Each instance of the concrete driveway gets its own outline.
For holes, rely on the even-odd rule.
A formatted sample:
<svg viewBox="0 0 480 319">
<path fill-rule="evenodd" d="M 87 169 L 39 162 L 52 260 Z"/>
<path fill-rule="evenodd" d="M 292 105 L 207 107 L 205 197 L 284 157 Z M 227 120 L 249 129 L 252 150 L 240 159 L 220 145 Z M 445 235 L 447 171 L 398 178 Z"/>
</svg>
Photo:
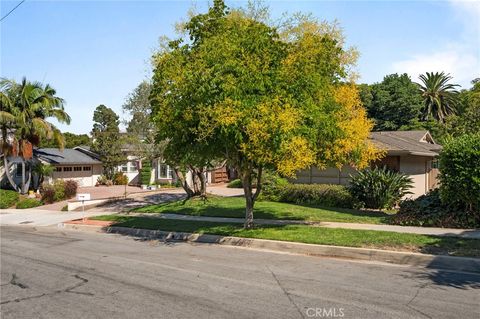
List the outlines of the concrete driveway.
<svg viewBox="0 0 480 319">
<path fill-rule="evenodd" d="M 106 203 L 88 210 L 83 213 L 79 211 L 68 212 L 59 210 L 66 204 L 62 202 L 30 209 L 6 209 L 0 210 L 0 225 L 18 225 L 45 226 L 56 225 L 70 220 L 107 214 L 129 210 L 133 208 L 146 205 L 178 200 L 185 197 L 184 189 L 179 188 L 175 189 L 163 189 L 155 191 L 141 191 L 131 194 L 126 200 L 118 200 Z M 101 198 L 109 193 L 111 197 L 121 196 L 121 191 L 124 190 L 124 186 L 119 187 L 102 187 L 80 188 L 79 192 L 92 192 L 92 199 Z M 230 189 L 223 185 L 218 186 L 212 186 L 207 189 L 210 193 L 221 196 L 240 196 L 244 193 L 242 189 Z M 139 188 L 133 187 L 129 190 L 139 190 Z"/>
</svg>

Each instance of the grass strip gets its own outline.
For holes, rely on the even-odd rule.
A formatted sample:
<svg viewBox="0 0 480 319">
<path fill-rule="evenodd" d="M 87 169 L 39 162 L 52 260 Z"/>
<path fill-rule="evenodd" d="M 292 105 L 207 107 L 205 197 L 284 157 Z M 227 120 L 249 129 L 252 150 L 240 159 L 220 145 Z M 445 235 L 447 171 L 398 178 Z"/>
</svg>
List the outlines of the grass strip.
<svg viewBox="0 0 480 319">
<path fill-rule="evenodd" d="M 188 221 L 164 219 L 119 215 L 105 215 L 94 217 L 93 219 L 109 221 L 114 221 L 116 226 L 145 229 L 182 232 L 197 233 L 276 240 L 327 245 L 355 247 L 417 252 L 430 254 L 460 256 L 480 257 L 480 239 L 467 239 L 455 237 L 436 236 L 380 231 L 314 227 L 302 225 L 268 226 L 259 226 L 251 230 L 245 230 L 238 224 L 196 221 Z"/>
</svg>

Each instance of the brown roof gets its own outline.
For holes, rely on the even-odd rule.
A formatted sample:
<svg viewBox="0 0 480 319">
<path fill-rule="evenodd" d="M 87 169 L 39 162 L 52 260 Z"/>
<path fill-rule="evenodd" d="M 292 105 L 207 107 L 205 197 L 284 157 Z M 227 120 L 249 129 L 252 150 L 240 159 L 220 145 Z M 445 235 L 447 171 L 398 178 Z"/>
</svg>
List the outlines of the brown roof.
<svg viewBox="0 0 480 319">
<path fill-rule="evenodd" d="M 438 155 L 442 147 L 438 144 L 436 144 L 428 131 L 383 131 L 381 132 L 372 132 L 370 136 L 371 140 L 380 148 L 386 150 L 388 155 L 406 155 L 429 156 L 434 157 Z"/>
</svg>

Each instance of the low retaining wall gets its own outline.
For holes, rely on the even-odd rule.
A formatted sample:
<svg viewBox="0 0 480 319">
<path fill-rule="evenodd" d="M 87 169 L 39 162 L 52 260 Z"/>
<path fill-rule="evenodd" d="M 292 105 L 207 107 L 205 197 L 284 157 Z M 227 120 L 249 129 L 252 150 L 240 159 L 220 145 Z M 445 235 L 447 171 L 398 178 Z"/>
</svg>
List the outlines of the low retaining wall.
<svg viewBox="0 0 480 319">
<path fill-rule="evenodd" d="M 105 203 L 112 199 L 98 199 L 94 200 L 84 201 L 84 209 L 89 209 Z M 67 203 L 67 210 L 70 211 L 81 211 L 82 209 L 82 201 L 70 201 L 68 202 Z"/>
</svg>

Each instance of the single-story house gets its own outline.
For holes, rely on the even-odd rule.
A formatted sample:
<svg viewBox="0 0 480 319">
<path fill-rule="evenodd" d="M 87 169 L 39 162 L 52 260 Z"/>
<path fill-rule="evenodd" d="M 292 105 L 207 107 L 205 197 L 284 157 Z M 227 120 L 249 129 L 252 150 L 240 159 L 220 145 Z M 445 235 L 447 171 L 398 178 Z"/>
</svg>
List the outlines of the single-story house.
<svg viewBox="0 0 480 319">
<path fill-rule="evenodd" d="M 438 186 L 438 164 L 437 157 L 442 148 L 441 145 L 437 144 L 428 131 L 384 131 L 380 132 L 372 132 L 370 138 L 377 147 L 386 151 L 386 155 L 380 160 L 372 163 L 372 166 L 385 166 L 389 169 L 406 174 L 412 179 L 413 183 L 412 193 L 409 197 L 415 198 L 424 194 L 430 190 Z M 346 166 L 341 169 L 333 168 L 328 168 L 324 170 L 320 170 L 315 167 L 297 172 L 296 177 L 292 182 L 297 183 L 305 183 L 336 184 L 347 185 L 351 177 L 356 174 L 356 170 L 350 166 Z"/>
<path fill-rule="evenodd" d="M 33 150 L 34 160 L 43 163 L 52 165 L 54 169 L 51 177 L 44 177 L 48 180 L 63 179 L 65 180 L 70 179 L 77 181 L 79 186 L 95 186 L 97 179 L 102 174 L 102 162 L 97 159 L 91 151 L 80 148 L 68 149 L 61 150 L 56 148 L 39 148 Z M 22 167 L 20 158 L 10 157 L 9 162 L 15 163 L 11 167 L 11 171 L 13 179 L 17 185 L 21 185 L 22 171 Z M 1 173 L 1 182 L 2 186 L 6 185 L 8 182 L 3 170 Z M 34 180 L 32 185 L 36 185 Z"/>
</svg>

